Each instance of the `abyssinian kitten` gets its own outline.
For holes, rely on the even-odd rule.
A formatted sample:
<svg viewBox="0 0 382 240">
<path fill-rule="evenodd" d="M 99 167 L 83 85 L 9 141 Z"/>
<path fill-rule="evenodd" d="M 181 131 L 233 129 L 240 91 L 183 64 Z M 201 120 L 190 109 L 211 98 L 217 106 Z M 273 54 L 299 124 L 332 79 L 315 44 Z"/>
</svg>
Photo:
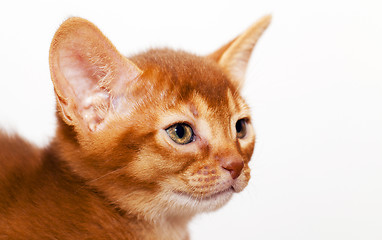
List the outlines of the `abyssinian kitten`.
<svg viewBox="0 0 382 240">
<path fill-rule="evenodd" d="M 166 239 L 189 239 L 187 224 L 196 213 L 217 210 L 226 203 L 234 193 L 242 191 L 246 186 L 250 178 L 249 162 L 254 148 L 255 138 L 248 107 L 240 94 L 248 61 L 257 41 L 270 22 L 270 16 L 265 16 L 235 39 L 208 56 L 198 56 L 184 52 L 165 49 L 155 49 L 127 58 L 121 55 L 95 25 L 81 18 L 71 18 L 65 21 L 56 32 L 50 48 L 50 72 L 57 100 L 57 115 L 58 125 L 56 135 L 47 147 L 40 149 L 15 135 L 0 134 L 0 239 Z"/>
</svg>

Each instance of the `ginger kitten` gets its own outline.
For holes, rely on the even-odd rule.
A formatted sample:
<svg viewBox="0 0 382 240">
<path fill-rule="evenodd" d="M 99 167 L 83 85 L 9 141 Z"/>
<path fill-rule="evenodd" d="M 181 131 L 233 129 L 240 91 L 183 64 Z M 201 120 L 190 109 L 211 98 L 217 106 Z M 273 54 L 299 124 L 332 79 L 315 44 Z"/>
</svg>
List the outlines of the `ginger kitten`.
<svg viewBox="0 0 382 240">
<path fill-rule="evenodd" d="M 127 58 L 121 55 L 107 38 L 92 23 L 80 18 L 70 18 L 62 24 L 54 36 L 50 50 L 50 67 L 52 80 L 57 99 L 57 112 L 58 126 L 55 138 L 45 149 L 39 149 L 17 136 L 0 135 L 0 239 L 154 239 L 159 240 L 188 239 L 187 223 L 196 213 L 216 210 L 225 204 L 235 192 L 240 192 L 245 188 L 250 178 L 249 162 L 254 148 L 255 137 L 248 107 L 240 94 L 248 61 L 253 48 L 271 20 L 267 15 L 235 39 L 208 56 L 197 56 L 185 52 L 166 49 L 155 49 Z"/>
</svg>

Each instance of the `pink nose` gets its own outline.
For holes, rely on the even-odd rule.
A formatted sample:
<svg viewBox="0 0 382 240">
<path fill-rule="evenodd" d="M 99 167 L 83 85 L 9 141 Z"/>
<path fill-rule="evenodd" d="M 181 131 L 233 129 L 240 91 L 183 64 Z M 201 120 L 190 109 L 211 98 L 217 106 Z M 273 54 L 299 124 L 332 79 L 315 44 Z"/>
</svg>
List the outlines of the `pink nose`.
<svg viewBox="0 0 382 240">
<path fill-rule="evenodd" d="M 230 172 L 232 179 L 235 179 L 239 177 L 244 166 L 244 163 L 241 157 L 235 156 L 230 156 L 228 157 L 221 157 L 220 160 L 221 167 L 225 169 Z"/>
</svg>

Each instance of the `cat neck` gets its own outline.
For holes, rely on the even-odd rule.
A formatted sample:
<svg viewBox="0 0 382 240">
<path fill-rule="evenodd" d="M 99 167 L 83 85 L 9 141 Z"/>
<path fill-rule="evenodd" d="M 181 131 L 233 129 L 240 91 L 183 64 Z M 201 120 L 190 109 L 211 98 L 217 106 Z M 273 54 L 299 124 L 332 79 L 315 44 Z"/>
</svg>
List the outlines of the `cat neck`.
<svg viewBox="0 0 382 240">
<path fill-rule="evenodd" d="M 121 209 L 119 207 L 109 203 L 108 199 L 99 192 L 86 184 L 86 180 L 82 179 L 75 174 L 60 156 L 56 154 L 57 142 L 53 141 L 51 145 L 46 149 L 44 154 L 45 162 L 43 168 L 49 168 L 49 170 L 45 169 L 44 172 L 50 172 L 50 177 L 56 179 L 51 181 L 52 188 L 56 189 L 60 189 L 62 185 L 66 185 L 67 189 L 62 190 L 66 192 L 67 198 L 56 199 L 57 204 L 64 206 L 76 206 L 78 215 L 82 217 L 81 224 L 97 224 L 100 228 L 98 237 L 103 235 L 102 231 L 104 227 L 105 233 L 109 235 L 115 233 L 108 233 L 105 231 L 118 232 L 122 236 L 129 236 L 129 239 L 150 239 L 165 240 L 178 239 L 185 240 L 189 239 L 189 235 L 187 226 L 192 217 L 176 216 L 158 216 L 154 219 Z M 88 212 L 92 212 L 100 217 L 96 219 L 90 214 L 86 217 L 83 216 Z M 77 199 L 82 201 L 68 202 L 71 198 Z M 67 221 L 69 222 L 77 221 L 72 218 Z M 55 184 L 56 181 L 60 183 Z M 74 196 L 69 196 L 71 194 Z"/>
</svg>

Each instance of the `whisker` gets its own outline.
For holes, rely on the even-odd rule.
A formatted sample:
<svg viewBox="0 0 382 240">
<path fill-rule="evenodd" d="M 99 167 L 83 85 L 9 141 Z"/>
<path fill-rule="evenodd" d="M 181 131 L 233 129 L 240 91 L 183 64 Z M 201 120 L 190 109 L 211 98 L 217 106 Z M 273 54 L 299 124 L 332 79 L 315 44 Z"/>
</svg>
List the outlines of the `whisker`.
<svg viewBox="0 0 382 240">
<path fill-rule="evenodd" d="M 101 176 L 96 178 L 89 181 L 86 182 L 88 183 L 92 183 L 101 179 L 109 175 L 117 172 L 123 170 L 129 166 L 125 166 L 120 168 L 119 168 L 115 170 L 109 172 Z"/>
</svg>

